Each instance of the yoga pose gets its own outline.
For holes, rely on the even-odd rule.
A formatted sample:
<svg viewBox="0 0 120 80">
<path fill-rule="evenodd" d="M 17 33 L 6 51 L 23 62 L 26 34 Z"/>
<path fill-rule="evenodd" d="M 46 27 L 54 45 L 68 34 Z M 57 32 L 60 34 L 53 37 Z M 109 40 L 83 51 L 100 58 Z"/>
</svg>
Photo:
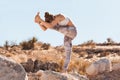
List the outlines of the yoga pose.
<svg viewBox="0 0 120 80">
<path fill-rule="evenodd" d="M 39 15 L 39 11 L 35 17 L 35 22 L 38 23 L 42 30 L 44 30 L 44 31 L 48 29 L 52 29 L 62 33 L 63 35 L 64 33 L 64 45 L 66 56 L 65 62 L 63 68 L 64 71 L 67 71 L 68 67 L 68 65 L 70 62 L 71 55 L 72 49 L 72 40 L 76 37 L 77 33 L 76 28 L 69 18 L 64 16 L 65 15 L 60 14 L 54 15 L 50 14 L 47 12 L 45 12 L 45 16 L 43 17 L 45 17 L 45 21 L 42 19 L 41 18 Z"/>
</svg>

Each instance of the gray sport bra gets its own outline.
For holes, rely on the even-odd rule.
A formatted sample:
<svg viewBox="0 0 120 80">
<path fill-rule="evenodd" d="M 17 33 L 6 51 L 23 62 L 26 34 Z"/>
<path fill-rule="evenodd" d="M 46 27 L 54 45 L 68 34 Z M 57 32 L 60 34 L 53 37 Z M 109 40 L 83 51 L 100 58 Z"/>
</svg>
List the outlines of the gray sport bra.
<svg viewBox="0 0 120 80">
<path fill-rule="evenodd" d="M 70 20 L 67 16 L 64 20 L 58 23 L 59 25 L 63 26 L 67 25 Z"/>
</svg>

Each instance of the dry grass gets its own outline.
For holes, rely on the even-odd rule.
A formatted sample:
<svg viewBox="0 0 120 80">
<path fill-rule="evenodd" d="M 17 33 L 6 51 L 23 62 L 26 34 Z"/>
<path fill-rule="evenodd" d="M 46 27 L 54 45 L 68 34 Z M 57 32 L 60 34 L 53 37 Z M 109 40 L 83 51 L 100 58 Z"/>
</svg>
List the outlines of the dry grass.
<svg viewBox="0 0 120 80">
<path fill-rule="evenodd" d="M 53 62 L 58 64 L 60 68 L 56 69 L 58 70 L 55 70 L 61 72 L 62 71 L 62 67 L 64 63 L 65 57 L 64 49 L 63 46 L 53 47 L 49 45 L 51 44 L 44 44 L 39 42 L 39 44 L 37 44 L 35 43 L 34 49 L 27 50 L 23 50 L 19 48 L 15 48 L 15 51 L 13 48 L 9 50 L 5 50 L 2 48 L 0 48 L 0 54 L 2 55 L 6 55 L 4 56 L 10 57 L 19 63 L 26 62 L 27 62 L 28 59 L 32 59 L 33 61 L 38 60 L 40 60 L 44 62 Z M 83 48 L 85 47 L 77 46 L 73 46 L 73 52 L 71 57 L 71 61 L 69 65 L 68 72 L 77 72 L 81 74 L 86 74 L 85 70 L 91 63 L 100 58 L 99 54 L 103 56 L 100 57 L 106 57 L 111 60 L 113 64 L 116 63 L 120 63 L 120 57 L 117 53 L 115 54 L 114 55 L 116 48 L 115 50 L 111 50 L 103 51 L 109 48 L 104 48 L 103 50 L 103 45 L 101 49 L 99 45 L 99 49 L 103 52 L 99 52 L 96 45 L 95 46 L 95 42 L 93 45 L 93 42 L 90 42 L 89 46 L 91 44 L 92 48 L 91 49 L 88 45 L 88 50 L 87 47 Z M 89 58 L 88 58 L 91 54 L 92 53 L 93 55 Z M 119 45 L 118 48 L 117 50 L 119 50 Z M 111 52 L 112 51 L 114 52 Z M 97 52 L 99 53 L 96 53 Z"/>
</svg>

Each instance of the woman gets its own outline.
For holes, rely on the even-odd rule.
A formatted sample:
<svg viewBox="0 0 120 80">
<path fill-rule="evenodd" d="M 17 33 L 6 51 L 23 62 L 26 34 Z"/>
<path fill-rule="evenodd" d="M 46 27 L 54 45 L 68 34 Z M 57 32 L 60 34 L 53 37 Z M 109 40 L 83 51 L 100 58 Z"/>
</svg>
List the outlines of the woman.
<svg viewBox="0 0 120 80">
<path fill-rule="evenodd" d="M 66 17 L 61 14 L 59 14 L 52 16 L 54 15 L 47 13 L 49 12 L 45 12 L 45 16 L 43 17 L 45 17 L 45 21 L 42 19 L 41 18 L 39 15 L 39 11 L 35 17 L 35 22 L 40 26 L 43 31 L 44 29 L 44 31 L 48 29 L 52 29 L 62 33 L 63 35 L 64 33 L 64 45 L 66 56 L 66 58 L 63 68 L 64 71 L 67 71 L 69 62 L 70 62 L 70 60 L 72 49 L 72 40 L 76 37 L 77 33 L 76 29 L 74 25 L 69 18 Z"/>
</svg>

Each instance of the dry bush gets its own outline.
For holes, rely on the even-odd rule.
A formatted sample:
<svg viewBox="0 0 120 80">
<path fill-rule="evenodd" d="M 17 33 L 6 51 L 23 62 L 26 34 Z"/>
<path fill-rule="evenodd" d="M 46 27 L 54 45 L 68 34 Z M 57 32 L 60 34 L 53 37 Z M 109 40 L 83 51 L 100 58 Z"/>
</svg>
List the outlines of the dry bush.
<svg viewBox="0 0 120 80">
<path fill-rule="evenodd" d="M 110 52 L 103 52 L 99 54 L 99 57 L 104 57 L 110 55 Z"/>
<path fill-rule="evenodd" d="M 34 43 L 34 50 L 40 50 L 42 45 L 43 45 L 43 43 L 39 41 L 39 42 Z"/>
<path fill-rule="evenodd" d="M 3 54 L 7 57 L 11 57 L 15 55 L 12 54 L 7 52 L 8 53 Z"/>
<path fill-rule="evenodd" d="M 7 51 L 9 46 L 10 46 L 8 41 L 5 41 L 4 47 Z"/>
<path fill-rule="evenodd" d="M 43 50 L 48 50 L 50 48 L 50 44 L 48 43 L 43 43 L 41 47 Z"/>
<path fill-rule="evenodd" d="M 29 41 L 27 42 L 28 41 L 24 41 L 21 43 L 19 44 L 21 45 L 23 50 L 28 50 L 32 48 L 33 48 L 33 43 L 32 45 Z"/>
<path fill-rule="evenodd" d="M 113 64 L 116 63 L 120 63 L 120 56 L 116 55 L 112 56 L 111 55 L 107 57 L 111 60 L 111 61 Z"/>
<path fill-rule="evenodd" d="M 47 70 L 58 71 L 60 68 L 58 64 L 54 62 L 49 62 L 51 61 L 47 62 L 44 62 L 40 60 L 35 60 L 34 62 L 31 58 L 29 59 L 27 60 L 29 61 L 22 63 L 21 63 L 24 68 L 25 68 L 26 72 L 36 72 L 40 70 Z"/>
<path fill-rule="evenodd" d="M 107 44 L 110 45 L 114 44 L 115 42 L 111 39 L 113 38 L 107 38 Z"/>
<path fill-rule="evenodd" d="M 18 55 L 14 55 L 10 57 L 18 63 L 25 62 L 26 62 L 28 58 L 29 57 L 25 54 L 16 54 Z"/>
<path fill-rule="evenodd" d="M 72 51 L 75 53 L 80 53 L 81 52 L 80 48 L 74 47 L 73 46 Z"/>
<path fill-rule="evenodd" d="M 15 46 L 18 46 L 15 42 L 11 41 L 12 42 L 6 41 L 5 42 L 5 43 L 3 47 L 4 49 L 9 50 Z"/>
<path fill-rule="evenodd" d="M 79 57 L 87 57 L 88 55 L 88 53 L 84 51 L 82 51 L 79 53 Z"/>
<path fill-rule="evenodd" d="M 65 51 L 63 46 L 57 46 L 53 49 L 57 50 L 58 53 L 64 53 Z"/>
<path fill-rule="evenodd" d="M 20 43 L 21 46 L 23 50 L 35 49 L 34 48 L 34 43 L 38 41 L 37 40 L 34 36 L 33 38 L 27 41 L 24 41 Z"/>
<path fill-rule="evenodd" d="M 85 70 L 87 66 L 88 67 L 91 63 L 89 60 L 81 58 L 77 58 L 73 60 L 72 59 L 69 65 L 69 67 L 68 71 L 77 72 L 84 75 L 85 74 L 86 74 Z"/>
<path fill-rule="evenodd" d="M 64 59 L 60 59 L 58 62 L 58 63 L 60 67 L 58 71 L 62 71 L 64 63 Z"/>
<path fill-rule="evenodd" d="M 88 54 L 86 58 L 88 59 L 93 58 L 94 54 Z"/>
<path fill-rule="evenodd" d="M 88 40 L 90 41 L 85 42 L 79 46 L 83 47 L 85 46 L 88 47 L 95 48 L 96 44 L 93 40 Z"/>
</svg>

